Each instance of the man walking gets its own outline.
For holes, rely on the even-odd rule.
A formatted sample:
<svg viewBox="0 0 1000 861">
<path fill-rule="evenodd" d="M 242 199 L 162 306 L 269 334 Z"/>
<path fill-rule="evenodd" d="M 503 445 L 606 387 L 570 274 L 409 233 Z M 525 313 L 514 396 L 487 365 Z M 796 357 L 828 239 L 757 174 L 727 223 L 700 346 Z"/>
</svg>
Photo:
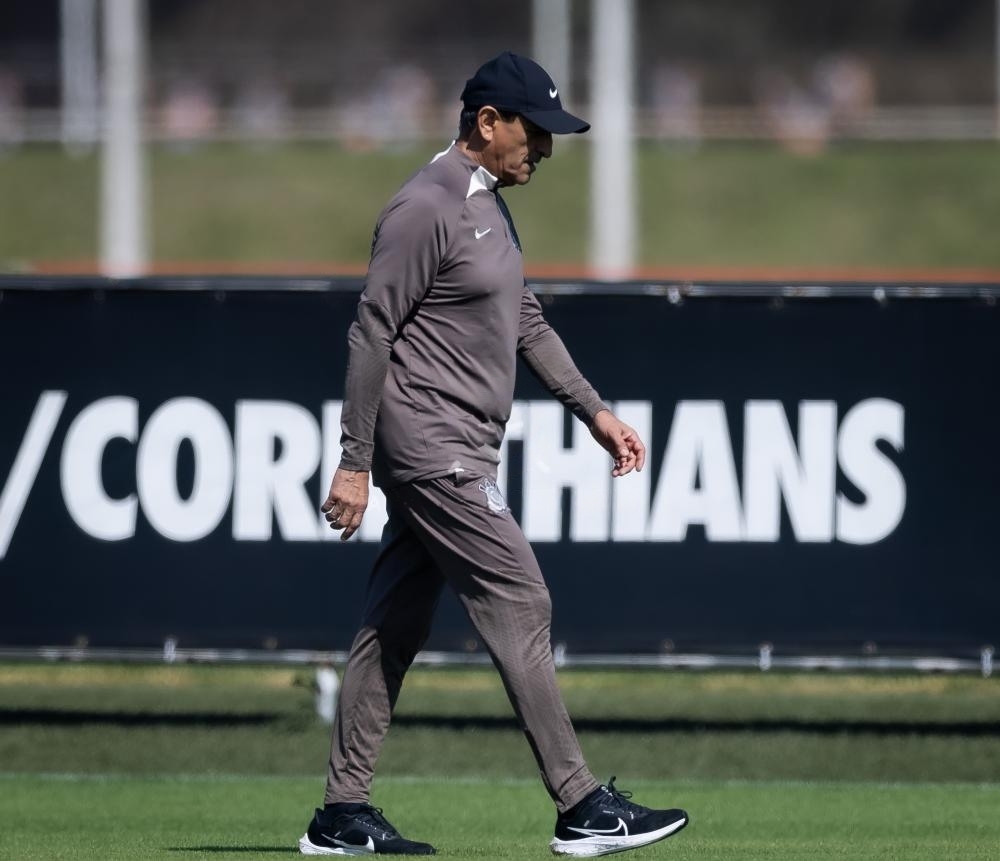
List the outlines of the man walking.
<svg viewBox="0 0 1000 861">
<path fill-rule="evenodd" d="M 374 768 L 405 673 L 428 637 L 435 608 L 445 584 L 455 591 L 493 659 L 558 813 L 551 849 L 558 854 L 594 856 L 645 845 L 679 831 L 688 821 L 682 810 L 652 810 L 633 803 L 613 785 L 601 786 L 588 770 L 557 686 L 550 642 L 551 602 L 531 548 L 495 482 L 500 446 L 512 405 L 517 357 L 581 420 L 612 457 L 614 477 L 643 467 L 646 451 L 636 432 L 615 417 L 579 372 L 525 284 L 519 238 L 498 188 L 527 184 L 541 161 L 552 155 L 553 135 L 586 132 L 590 125 L 563 110 L 556 85 L 540 66 L 508 51 L 482 66 L 465 85 L 458 139 L 404 185 L 383 211 L 377 224 L 366 282 L 350 332 L 342 423 L 342 458 L 323 509 L 330 525 L 348 539 L 359 527 L 368 501 L 369 475 L 385 493 L 389 517 L 369 582 L 362 626 L 352 646 L 343 681 L 333 732 L 325 799 L 298 845 L 303 855 L 434 854 L 433 846 L 404 839 L 369 801 Z"/>
</svg>

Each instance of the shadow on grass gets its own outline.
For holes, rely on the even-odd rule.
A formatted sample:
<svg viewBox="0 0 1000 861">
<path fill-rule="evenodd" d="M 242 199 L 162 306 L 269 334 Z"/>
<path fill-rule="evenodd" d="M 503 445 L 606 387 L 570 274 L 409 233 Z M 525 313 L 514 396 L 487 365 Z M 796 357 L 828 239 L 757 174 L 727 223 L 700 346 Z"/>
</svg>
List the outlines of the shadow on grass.
<svg viewBox="0 0 1000 861">
<path fill-rule="evenodd" d="M 822 735 L 888 736 L 903 735 L 979 737 L 1000 737 L 1000 723 L 990 722 L 819 720 L 786 718 L 731 720 L 684 718 L 606 718 L 580 717 L 573 720 L 576 730 L 583 732 L 637 734 L 662 733 L 747 733 L 772 734 L 789 732 Z M 280 713 L 221 713 L 215 712 L 131 713 L 53 709 L 0 709 L 0 726 L 22 725 L 77 726 L 92 724 L 131 727 L 183 727 L 192 726 L 215 727 L 262 726 L 287 723 L 291 716 Z M 465 715 L 401 714 L 393 718 L 393 726 L 453 730 L 518 730 L 519 726 L 514 717 L 490 715 L 481 716 Z"/>
<path fill-rule="evenodd" d="M 298 849 L 285 846 L 191 846 L 189 847 L 167 847 L 166 851 L 175 852 L 206 853 L 273 853 L 298 854 Z"/>
<path fill-rule="evenodd" d="M 895 735 L 1000 737 L 1000 724 L 985 722 L 958 722 L 856 721 L 850 720 L 764 719 L 728 720 L 673 718 L 583 718 L 573 718 L 574 729 L 583 732 L 638 734 L 661 733 L 741 733 L 745 732 L 767 734 L 790 732 L 825 735 L 867 735 L 886 736 Z M 447 716 L 410 714 L 394 716 L 393 726 L 463 730 L 468 729 L 519 729 L 515 719 L 495 716 Z"/>
<path fill-rule="evenodd" d="M 90 724 L 108 724 L 120 726 L 260 726 L 288 720 L 288 714 L 266 713 L 178 712 L 174 713 L 138 712 L 133 713 L 54 709 L 0 709 L 0 726 L 35 724 L 54 726 L 76 726 Z"/>
</svg>

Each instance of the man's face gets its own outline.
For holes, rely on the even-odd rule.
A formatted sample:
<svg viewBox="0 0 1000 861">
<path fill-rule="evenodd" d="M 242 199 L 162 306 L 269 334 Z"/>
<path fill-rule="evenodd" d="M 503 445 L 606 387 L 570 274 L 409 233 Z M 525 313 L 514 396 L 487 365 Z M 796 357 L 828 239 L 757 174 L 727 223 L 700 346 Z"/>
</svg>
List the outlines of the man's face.
<svg viewBox="0 0 1000 861">
<path fill-rule="evenodd" d="M 496 169 L 492 171 L 498 178 L 502 186 L 524 185 L 528 183 L 540 160 L 551 156 L 553 147 L 552 135 L 519 115 L 509 120 L 499 117 L 494 127 L 492 146 L 493 161 Z"/>
</svg>

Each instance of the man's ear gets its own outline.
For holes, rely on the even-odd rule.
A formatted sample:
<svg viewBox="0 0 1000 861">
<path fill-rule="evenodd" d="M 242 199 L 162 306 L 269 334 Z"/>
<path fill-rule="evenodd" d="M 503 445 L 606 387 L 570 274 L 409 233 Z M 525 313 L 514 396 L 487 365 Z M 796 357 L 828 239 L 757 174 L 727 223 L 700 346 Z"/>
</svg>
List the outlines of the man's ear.
<svg viewBox="0 0 1000 861">
<path fill-rule="evenodd" d="M 501 119 L 498 111 L 494 107 L 486 105 L 480 108 L 477 114 L 477 129 L 480 136 L 484 141 L 488 142 L 492 141 L 494 134 L 496 125 Z"/>
</svg>

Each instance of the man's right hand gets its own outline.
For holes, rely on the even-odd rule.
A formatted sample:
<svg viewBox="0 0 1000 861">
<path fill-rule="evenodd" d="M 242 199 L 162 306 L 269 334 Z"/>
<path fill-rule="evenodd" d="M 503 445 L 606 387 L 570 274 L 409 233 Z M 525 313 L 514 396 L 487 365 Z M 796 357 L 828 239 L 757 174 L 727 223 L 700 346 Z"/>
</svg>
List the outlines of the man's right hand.
<svg viewBox="0 0 1000 861">
<path fill-rule="evenodd" d="M 348 540 L 360 526 L 368 503 L 369 491 L 369 473 L 365 471 L 353 471 L 338 468 L 335 473 L 328 496 L 321 509 L 332 529 L 343 530 L 340 540 Z"/>
</svg>

